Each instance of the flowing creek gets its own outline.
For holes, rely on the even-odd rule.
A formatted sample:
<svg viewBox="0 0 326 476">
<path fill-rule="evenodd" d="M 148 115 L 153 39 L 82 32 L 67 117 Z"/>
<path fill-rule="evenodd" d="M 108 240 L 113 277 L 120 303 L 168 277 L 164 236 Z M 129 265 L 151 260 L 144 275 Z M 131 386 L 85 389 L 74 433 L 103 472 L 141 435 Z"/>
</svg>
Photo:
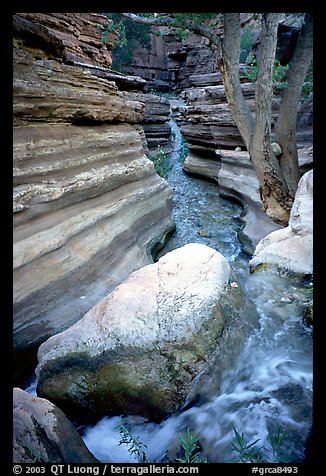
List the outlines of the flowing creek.
<svg viewBox="0 0 326 476">
<path fill-rule="evenodd" d="M 229 462 L 238 456 L 230 451 L 234 436 L 234 427 L 245 436 L 247 443 L 259 439 L 259 446 L 264 446 L 264 452 L 270 456 L 269 461 L 285 461 L 294 463 L 303 461 L 305 444 L 312 424 L 312 332 L 302 321 L 304 306 L 308 299 L 306 283 L 294 277 L 281 276 L 265 271 L 250 275 L 248 269 L 249 257 L 242 252 L 237 234 L 242 225 L 241 217 L 242 207 L 237 203 L 220 195 L 217 184 L 188 176 L 183 172 L 180 157 L 183 146 L 181 135 L 175 122 L 171 120 L 171 126 L 175 136 L 172 156 L 173 166 L 166 177 L 174 192 L 174 216 L 176 224 L 176 231 L 158 256 L 190 242 L 204 243 L 225 255 L 236 274 L 236 278 L 255 312 L 244 312 L 242 324 L 231 334 L 216 363 L 216 371 L 211 371 L 195 400 L 191 401 L 181 410 L 160 423 L 154 423 L 135 416 L 128 416 L 125 420 L 131 435 L 146 446 L 145 452 L 150 463 L 172 461 L 180 445 L 180 436 L 188 427 L 199 440 L 203 457 L 214 463 Z M 119 428 L 122 416 L 103 417 L 97 424 L 80 429 L 85 443 L 93 454 L 102 462 L 135 463 L 138 457 L 132 455 L 125 444 L 119 444 L 121 439 Z M 282 447 L 286 460 L 269 453 L 268 433 L 276 434 L 279 426 L 285 435 Z M 32 386 L 25 390 L 33 392 L 36 386 Z"/>
</svg>

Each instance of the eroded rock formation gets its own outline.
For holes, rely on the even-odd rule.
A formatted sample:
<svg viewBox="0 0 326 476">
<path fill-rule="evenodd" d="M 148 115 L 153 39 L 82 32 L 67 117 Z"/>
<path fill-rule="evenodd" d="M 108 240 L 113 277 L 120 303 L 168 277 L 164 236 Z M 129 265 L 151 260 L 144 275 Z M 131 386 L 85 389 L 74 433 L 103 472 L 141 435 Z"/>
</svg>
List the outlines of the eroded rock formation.
<svg viewBox="0 0 326 476">
<path fill-rule="evenodd" d="M 208 178 L 217 182 L 221 193 L 239 199 L 245 208 L 244 221 L 244 227 L 241 231 L 240 237 L 246 252 L 252 254 L 259 241 L 268 234 L 280 227 L 270 219 L 262 211 L 262 204 L 259 193 L 259 185 L 257 176 L 227 104 L 224 90 L 219 73 L 205 75 L 196 75 L 190 78 L 190 83 L 196 85 L 183 91 L 182 95 L 186 105 L 181 108 L 178 120 L 182 124 L 181 131 L 186 139 L 189 150 L 189 154 L 184 163 L 184 170 L 188 173 Z M 299 108 L 297 136 L 299 164 L 302 174 L 312 168 L 313 157 L 312 142 L 312 100 Z M 254 85 L 247 82 L 244 66 L 240 66 L 243 94 L 250 109 L 254 114 Z M 273 121 L 277 119 L 278 103 L 279 99 L 275 97 L 273 103 Z"/>
<path fill-rule="evenodd" d="M 152 163 L 145 155 L 146 140 L 142 126 L 145 104 L 124 95 L 112 80 L 92 74 L 92 69 L 64 64 L 66 57 L 51 59 L 44 45 L 42 57 L 30 47 L 29 28 L 48 31 L 48 25 L 39 24 L 39 15 L 28 14 L 28 25 L 16 35 L 14 53 L 14 314 L 14 343 L 17 374 L 30 360 L 25 356 L 50 336 L 68 327 L 77 320 L 100 299 L 118 285 L 133 271 L 153 261 L 151 256 L 174 228 L 172 216 L 172 192 L 165 181 L 156 174 Z M 67 16 L 65 20 L 61 14 L 46 14 L 47 21 L 56 25 L 58 15 L 63 25 L 74 17 Z M 51 38 L 62 35 L 51 30 Z M 93 25 L 101 20 L 93 17 Z M 63 34 L 63 43 L 69 42 Z"/>
<path fill-rule="evenodd" d="M 107 67 L 111 66 L 112 60 L 110 51 L 114 43 L 114 35 L 109 34 L 107 44 L 103 45 L 101 39 L 100 25 L 107 20 L 107 16 L 96 13 L 16 13 L 13 17 L 14 46 L 31 51 L 36 59 L 59 59 L 66 63 L 74 61 L 78 61 L 89 64 Z"/>
<path fill-rule="evenodd" d="M 303 175 L 300 180 L 296 194 L 295 199 L 290 215 L 289 224 L 286 228 L 272 232 L 258 243 L 253 256 L 249 263 L 251 271 L 268 268 L 275 269 L 280 272 L 285 272 L 290 274 L 309 275 L 313 274 L 313 171 L 311 170 Z"/>
</svg>

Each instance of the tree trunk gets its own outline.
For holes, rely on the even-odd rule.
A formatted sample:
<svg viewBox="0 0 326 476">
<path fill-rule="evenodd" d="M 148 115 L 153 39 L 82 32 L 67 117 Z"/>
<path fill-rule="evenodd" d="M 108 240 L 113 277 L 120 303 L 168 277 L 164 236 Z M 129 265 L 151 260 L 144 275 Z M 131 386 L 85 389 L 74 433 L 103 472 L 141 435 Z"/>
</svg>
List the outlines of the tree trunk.
<svg viewBox="0 0 326 476">
<path fill-rule="evenodd" d="M 281 168 L 277 158 L 271 147 L 271 127 L 272 97 L 273 91 L 272 76 L 274 64 L 277 41 L 277 30 L 281 14 L 274 14 L 264 13 L 262 19 L 262 39 L 260 49 L 259 71 L 256 82 L 255 99 L 255 118 L 254 129 L 249 147 L 249 153 L 258 177 L 261 197 L 266 214 L 278 223 L 287 224 L 292 203 L 289 194 L 287 184 L 283 178 Z"/>
<path fill-rule="evenodd" d="M 305 19 L 305 23 L 301 29 L 293 56 L 291 60 L 287 74 L 288 87 L 283 90 L 282 94 L 277 123 L 275 127 L 275 139 L 282 149 L 282 154 L 280 157 L 280 165 L 283 176 L 287 183 L 292 197 L 294 197 L 300 176 L 298 161 L 296 138 L 296 129 L 298 106 L 304 80 L 312 60 L 313 49 L 312 44 L 313 40 L 312 15 L 306 14 Z"/>
<path fill-rule="evenodd" d="M 236 123 L 249 153 L 259 181 L 260 191 L 264 211 L 277 223 L 287 225 L 292 202 L 287 185 L 283 178 L 280 165 L 272 149 L 270 136 L 271 132 L 272 77 L 277 41 L 277 29 L 281 14 L 265 13 L 262 18 L 262 38 L 260 56 L 259 71 L 256 84 L 255 103 L 255 120 L 253 117 L 243 97 L 238 71 L 240 48 L 240 13 L 224 13 L 224 33 L 223 50 L 221 56 L 218 60 L 218 65 L 223 79 L 227 100 Z"/>
<path fill-rule="evenodd" d="M 225 92 L 228 104 L 243 140 L 248 151 L 254 125 L 253 116 L 248 106 L 245 102 L 239 77 L 239 67 L 240 45 L 241 32 L 240 13 L 224 13 L 224 37 L 222 49 L 219 53 L 217 60 L 217 65 L 221 73 L 224 85 Z"/>
</svg>

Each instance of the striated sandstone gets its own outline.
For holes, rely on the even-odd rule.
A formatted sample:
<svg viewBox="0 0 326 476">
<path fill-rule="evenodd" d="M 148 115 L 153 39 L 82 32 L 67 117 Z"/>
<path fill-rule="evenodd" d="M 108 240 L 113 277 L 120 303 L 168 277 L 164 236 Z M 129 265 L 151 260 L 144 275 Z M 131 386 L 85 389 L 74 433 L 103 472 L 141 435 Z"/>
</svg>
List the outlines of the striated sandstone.
<svg viewBox="0 0 326 476">
<path fill-rule="evenodd" d="M 147 145 L 142 125 L 145 103 L 124 97 L 114 81 L 92 75 L 92 70 L 65 64 L 53 59 L 35 59 L 35 51 L 17 44 L 14 50 L 14 177 L 14 260 L 14 331 L 15 371 L 17 375 L 27 367 L 41 342 L 73 324 L 99 300 L 118 285 L 133 271 L 151 262 L 156 251 L 163 244 L 166 237 L 174 228 L 172 213 L 172 192 L 165 181 L 156 174 L 152 163 L 146 156 Z M 31 13 L 28 20 L 38 25 L 37 14 L 33 21 Z"/>
<path fill-rule="evenodd" d="M 13 81 L 13 92 L 14 96 L 13 107 L 15 126 L 32 122 L 47 122 L 54 123 L 71 122 L 75 123 L 108 122 L 119 122 L 138 123 L 143 119 L 144 103 L 125 100 L 114 82 L 93 76 L 90 71 L 86 71 L 81 68 L 65 65 L 53 60 L 33 60 L 31 55 L 20 52 L 14 56 L 15 62 Z"/>
<path fill-rule="evenodd" d="M 144 154 L 139 133 L 133 126 L 125 124 L 93 127 L 81 127 L 70 125 L 20 127 L 15 130 L 15 153 L 14 224 L 14 343 L 16 350 L 40 344 L 44 339 L 68 326 L 77 320 L 98 300 L 128 276 L 130 272 L 152 261 L 151 253 L 174 227 L 171 215 L 172 193 L 165 182 L 156 175 L 152 164 Z"/>
<path fill-rule="evenodd" d="M 141 123 L 146 137 L 148 148 L 150 152 L 157 150 L 157 146 L 159 145 L 164 148 L 165 152 L 169 151 L 171 129 L 169 123 L 171 110 L 170 103 L 167 99 L 154 94 L 144 93 L 136 93 L 124 92 L 123 97 L 128 100 L 140 102 L 145 104 L 144 113 L 144 117 Z"/>
<path fill-rule="evenodd" d="M 13 17 L 13 32 L 16 45 L 23 49 L 31 51 L 36 59 L 59 59 L 66 63 L 77 61 L 100 66 L 109 67 L 113 64 L 110 51 L 114 43 L 114 35 L 109 34 L 107 45 L 102 44 L 102 38 L 101 29 L 97 27 L 102 25 L 104 21 L 108 21 L 107 16 L 96 13 L 16 13 Z"/>
</svg>

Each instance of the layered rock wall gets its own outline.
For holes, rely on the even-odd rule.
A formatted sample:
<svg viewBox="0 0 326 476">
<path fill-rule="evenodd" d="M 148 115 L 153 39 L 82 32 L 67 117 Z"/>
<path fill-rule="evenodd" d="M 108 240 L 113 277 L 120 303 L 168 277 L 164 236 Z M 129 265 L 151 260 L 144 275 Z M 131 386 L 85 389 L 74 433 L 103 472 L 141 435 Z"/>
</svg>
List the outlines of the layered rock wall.
<svg viewBox="0 0 326 476">
<path fill-rule="evenodd" d="M 240 235 L 245 250 L 249 255 L 254 252 L 255 247 L 262 238 L 280 227 L 261 211 L 262 207 L 259 191 L 258 179 L 247 151 L 227 103 L 220 73 L 209 74 L 190 76 L 189 80 L 192 85 L 181 93 L 185 104 L 179 111 L 178 120 L 181 126 L 181 130 L 187 142 L 189 154 L 184 163 L 184 170 L 188 173 L 204 177 L 217 182 L 222 193 L 239 199 L 245 207 L 244 221 L 245 223 Z M 302 174 L 312 168 L 313 157 L 312 144 L 312 98 L 299 108 L 297 138 L 299 163 Z M 244 98 L 251 112 L 255 112 L 255 91 L 254 84 L 248 82 L 245 72 L 245 65 L 240 65 L 240 76 Z M 278 111 L 279 97 L 275 96 L 273 100 L 272 119 L 272 128 L 277 118 Z"/>
<path fill-rule="evenodd" d="M 17 13 L 13 16 L 14 46 L 28 50 L 32 52 L 35 58 L 40 59 L 50 58 L 51 59 L 59 59 L 67 63 L 74 61 L 79 61 L 90 64 L 108 67 L 112 64 L 112 60 L 110 51 L 114 43 L 114 35 L 109 34 L 107 44 L 103 45 L 101 39 L 101 35 L 99 27 L 104 21 L 108 21 L 106 16 L 95 13 Z"/>
<path fill-rule="evenodd" d="M 174 228 L 172 216 L 172 192 L 165 181 L 156 174 L 152 163 L 145 155 L 143 126 L 145 103 L 123 95 L 112 80 L 93 75 L 91 68 L 68 65 L 63 62 L 65 57 L 49 60 L 45 46 L 42 59 L 32 48 L 25 28 L 15 39 L 14 60 L 14 302 L 14 333 L 15 367 L 17 377 L 30 362 L 26 357 L 28 353 L 33 353 L 44 340 L 68 327 L 88 311 L 95 303 L 119 284 L 133 271 L 153 261 L 151 256 Z M 38 13 L 34 19 L 30 13 L 27 20 L 43 32 L 46 27 L 40 26 Z M 57 14 L 47 14 L 48 19 L 57 20 Z M 67 14 L 66 23 L 74 18 Z"/>
</svg>

